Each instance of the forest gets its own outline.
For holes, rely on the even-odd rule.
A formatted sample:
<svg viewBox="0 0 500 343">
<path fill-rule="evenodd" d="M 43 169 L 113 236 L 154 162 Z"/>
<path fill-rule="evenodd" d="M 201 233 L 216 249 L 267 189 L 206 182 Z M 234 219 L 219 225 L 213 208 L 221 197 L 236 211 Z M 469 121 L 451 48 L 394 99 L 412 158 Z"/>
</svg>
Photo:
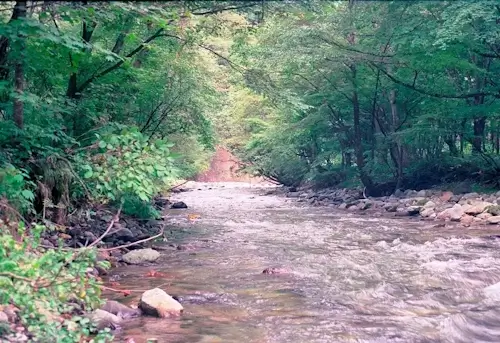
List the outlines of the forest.
<svg viewBox="0 0 500 343">
<path fill-rule="evenodd" d="M 317 188 L 362 188 L 367 196 L 391 195 L 395 191 L 467 184 L 472 189 L 491 190 L 500 188 L 500 4 L 490 1 L 296 1 L 53 2 L 49 1 L 8 1 L 0 3 L 0 215 L 0 309 L 11 304 L 22 310 L 17 324 L 27 327 L 30 337 L 41 338 L 59 333 L 61 342 L 80 342 L 89 335 L 88 321 L 71 316 L 67 304 L 68 289 L 91 308 L 99 302 L 100 282 L 87 276 L 85 270 L 93 266 L 97 253 L 92 247 L 76 251 L 61 249 L 39 250 L 45 232 L 58 232 L 68 227 L 73 216 L 104 206 L 129 216 L 159 218 L 153 200 L 181 180 L 189 180 L 206 169 L 217 145 L 226 147 L 242 160 L 242 170 L 288 187 L 307 185 Z M 45 307 L 65 320 L 52 322 L 43 315 L 31 315 L 42 299 Z M 0 335 L 13 329 L 0 321 Z"/>
</svg>

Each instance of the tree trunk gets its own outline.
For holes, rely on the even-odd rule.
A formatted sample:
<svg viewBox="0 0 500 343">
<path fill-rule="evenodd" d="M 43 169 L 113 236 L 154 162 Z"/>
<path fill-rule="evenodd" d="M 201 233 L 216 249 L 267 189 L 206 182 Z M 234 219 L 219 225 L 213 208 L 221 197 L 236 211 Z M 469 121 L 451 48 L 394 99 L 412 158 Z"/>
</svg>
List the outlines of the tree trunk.
<svg viewBox="0 0 500 343">
<path fill-rule="evenodd" d="M 444 138 L 445 143 L 448 145 L 450 153 L 450 155 L 454 157 L 458 157 L 459 156 L 459 152 L 456 146 L 455 141 L 455 135 L 449 135 Z"/>
<path fill-rule="evenodd" d="M 25 36 L 19 33 L 18 38 L 17 45 L 19 54 L 15 63 L 15 68 L 14 89 L 16 94 L 14 99 L 13 106 L 13 119 L 16 125 L 20 129 L 24 129 L 24 104 L 22 99 L 21 99 L 24 93 L 25 86 L 24 69 L 24 60 L 25 40 Z M 17 11 L 17 18 L 22 20 L 26 18 L 27 8 L 26 10 L 27 1 L 17 1 L 14 10 L 15 14 Z"/>
<path fill-rule="evenodd" d="M 7 80 L 9 74 L 8 61 L 9 45 L 10 43 L 8 37 L 2 36 L 0 38 L 0 80 Z M 9 21 L 9 23 L 21 17 L 26 17 L 26 1 L 17 1 L 14 7 L 12 15 Z"/>
<path fill-rule="evenodd" d="M 356 76 L 357 72 L 356 65 L 352 64 L 350 68 L 352 72 L 353 82 L 354 87 L 352 96 L 353 110 L 354 139 L 354 146 L 356 161 L 357 166 L 361 181 L 366 188 L 368 194 L 372 193 L 374 189 L 374 185 L 372 180 L 365 170 L 365 166 L 364 153 L 362 143 L 361 131 L 360 122 L 360 107 L 357 88 L 356 81 Z"/>
<path fill-rule="evenodd" d="M 402 186 L 403 176 L 403 151 L 399 137 L 395 137 L 396 131 L 399 124 L 399 115 L 396 100 L 396 90 L 392 89 L 389 93 L 389 99 L 391 110 L 392 118 L 392 122 L 393 144 L 393 148 L 394 150 L 391 156 L 396 167 L 396 176 L 397 174 L 396 183 L 396 189 L 398 189 Z"/>
<path fill-rule="evenodd" d="M 474 118 L 473 127 L 474 136 L 472 142 L 473 152 L 476 153 L 481 153 L 483 150 L 483 142 L 485 127 L 486 122 L 486 118 L 482 117 L 481 118 L 475 119 Z"/>
<path fill-rule="evenodd" d="M 71 99 L 78 99 L 81 95 L 78 89 L 78 84 L 77 86 L 78 80 L 77 71 L 73 71 L 70 75 L 68 82 L 67 90 L 66 92 L 66 96 Z M 82 40 L 86 43 L 90 43 L 91 38 L 98 23 L 94 22 L 89 23 L 84 20 L 82 24 Z M 91 50 L 88 47 L 87 50 Z"/>
</svg>

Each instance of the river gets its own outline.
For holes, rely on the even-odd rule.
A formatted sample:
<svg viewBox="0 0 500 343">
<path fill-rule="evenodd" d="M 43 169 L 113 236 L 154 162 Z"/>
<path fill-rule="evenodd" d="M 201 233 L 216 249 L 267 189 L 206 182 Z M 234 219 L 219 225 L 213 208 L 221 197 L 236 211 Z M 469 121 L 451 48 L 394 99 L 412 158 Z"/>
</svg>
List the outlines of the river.
<svg viewBox="0 0 500 343">
<path fill-rule="evenodd" d="M 346 342 L 373 343 L 392 342 L 411 343 L 438 342 L 463 343 L 500 342 L 500 287 L 491 286 L 500 281 L 500 241 L 491 227 L 470 228 L 397 218 L 374 217 L 338 211 L 328 207 L 313 207 L 267 193 L 268 189 L 253 185 L 230 183 L 197 184 L 189 185 L 192 190 L 174 195 L 175 200 L 187 202 L 189 209 L 168 211 L 169 239 L 174 246 L 163 251 L 160 260 L 152 267 L 130 266 L 114 269 L 111 274 L 121 276 L 120 283 L 123 288 L 148 289 L 160 285 L 167 293 L 180 296 L 185 309 L 183 317 L 175 319 L 160 319 L 144 317 L 132 320 L 116 335 L 116 342 L 123 342 L 131 338 L 137 343 L 153 338 L 162 343 L 317 343 Z M 286 269 L 288 273 L 277 275 L 261 274 L 268 266 Z M 129 303 L 137 303 L 139 292 L 126 297 L 114 295 L 115 299 Z M 163 273 L 162 277 L 145 277 L 149 269 Z"/>
</svg>

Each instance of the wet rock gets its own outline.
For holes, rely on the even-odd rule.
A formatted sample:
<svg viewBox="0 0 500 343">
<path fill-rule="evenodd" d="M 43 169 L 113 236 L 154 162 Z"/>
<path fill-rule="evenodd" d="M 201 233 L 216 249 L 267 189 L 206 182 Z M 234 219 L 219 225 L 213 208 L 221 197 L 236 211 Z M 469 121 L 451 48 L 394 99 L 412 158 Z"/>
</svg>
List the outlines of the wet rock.
<svg viewBox="0 0 500 343">
<path fill-rule="evenodd" d="M 486 220 L 488 224 L 500 224 L 500 216 L 493 216 L 486 219 Z"/>
<path fill-rule="evenodd" d="M 175 248 L 178 250 L 182 251 L 193 250 L 195 247 L 193 245 L 189 244 L 180 244 Z"/>
<path fill-rule="evenodd" d="M 407 212 L 409 216 L 413 216 L 419 214 L 422 207 L 423 206 L 411 206 L 407 208 L 406 211 Z"/>
<path fill-rule="evenodd" d="M 147 249 L 139 249 L 131 251 L 122 256 L 123 261 L 130 264 L 139 264 L 147 262 L 153 262 L 157 260 L 160 256 L 159 252 L 149 248 L 145 248 Z"/>
<path fill-rule="evenodd" d="M 164 207 L 168 206 L 170 203 L 170 201 L 166 198 L 160 198 L 162 197 L 154 199 L 154 205 L 161 208 Z"/>
<path fill-rule="evenodd" d="M 465 194 L 462 196 L 462 200 L 466 200 L 475 199 L 479 198 L 479 194 L 474 192 L 475 193 L 469 193 Z"/>
<path fill-rule="evenodd" d="M 414 206 L 424 206 L 428 201 L 428 199 L 423 197 L 416 197 L 418 198 L 414 198 L 412 202 Z"/>
<path fill-rule="evenodd" d="M 289 192 L 286 196 L 290 198 L 299 198 L 301 194 L 300 192 Z"/>
<path fill-rule="evenodd" d="M 120 318 L 125 319 L 137 317 L 141 315 L 141 310 L 137 308 L 138 309 L 133 309 L 127 306 L 116 301 L 114 301 L 108 300 L 105 304 L 101 309 L 102 310 L 113 314 L 119 317 Z"/>
<path fill-rule="evenodd" d="M 262 274 L 287 274 L 291 272 L 288 269 L 284 268 L 271 267 L 263 270 Z"/>
<path fill-rule="evenodd" d="M 347 207 L 347 203 L 343 203 L 339 205 L 339 209 L 346 209 Z"/>
<path fill-rule="evenodd" d="M 486 202 L 477 202 L 472 204 L 470 204 L 472 205 L 468 208 L 464 210 L 465 213 L 471 215 L 477 215 L 485 211 L 489 206 L 493 205 L 493 204 Z"/>
<path fill-rule="evenodd" d="M 474 222 L 474 216 L 469 215 L 465 214 L 467 215 L 463 215 L 460 219 L 460 221 L 462 224 L 466 224 L 469 225 Z"/>
<path fill-rule="evenodd" d="M 437 215 L 438 220 L 439 219 L 449 219 L 453 221 L 459 221 L 462 216 L 464 215 L 464 211 L 461 205 L 460 204 L 456 204 L 451 208 L 449 208 L 444 210 Z"/>
<path fill-rule="evenodd" d="M 446 202 L 450 201 L 454 196 L 453 192 L 447 191 L 446 191 L 441 194 L 440 199 L 441 201 Z"/>
<path fill-rule="evenodd" d="M 431 217 L 434 213 L 435 215 L 434 208 L 423 208 L 420 213 L 421 216 L 425 218 Z"/>
<path fill-rule="evenodd" d="M 422 210 L 427 209 L 432 209 L 436 207 L 436 203 L 432 201 L 427 201 L 423 206 Z"/>
<path fill-rule="evenodd" d="M 172 204 L 170 208 L 173 209 L 187 209 L 188 207 L 184 202 L 180 201 L 181 202 L 176 202 Z"/>
<path fill-rule="evenodd" d="M 493 216 L 493 215 L 487 212 L 484 212 L 480 214 L 475 217 L 483 220 L 489 219 L 488 218 Z"/>
<path fill-rule="evenodd" d="M 134 240 L 136 236 L 131 230 L 123 226 L 119 225 L 118 230 L 113 233 L 110 237 L 115 240 L 130 241 Z"/>
<path fill-rule="evenodd" d="M 113 330 L 119 328 L 122 322 L 121 318 L 109 312 L 103 310 L 97 309 L 89 315 L 89 318 L 94 325 L 96 326 L 97 330 L 102 330 L 106 328 L 109 328 Z"/>
<path fill-rule="evenodd" d="M 156 289 L 149 290 L 143 293 L 140 300 L 139 307 L 146 315 L 156 316 L 162 318 L 166 318 L 180 315 L 183 311 L 183 306 L 164 291 L 158 288 L 154 288 Z"/>
<path fill-rule="evenodd" d="M 366 210 L 372 207 L 372 203 L 369 201 L 366 201 L 359 203 L 357 206 L 358 209 L 361 210 Z"/>
<path fill-rule="evenodd" d="M 388 212 L 396 212 L 398 208 L 399 205 L 397 204 L 391 203 L 387 203 L 389 204 L 384 205 L 384 209 Z"/>
</svg>

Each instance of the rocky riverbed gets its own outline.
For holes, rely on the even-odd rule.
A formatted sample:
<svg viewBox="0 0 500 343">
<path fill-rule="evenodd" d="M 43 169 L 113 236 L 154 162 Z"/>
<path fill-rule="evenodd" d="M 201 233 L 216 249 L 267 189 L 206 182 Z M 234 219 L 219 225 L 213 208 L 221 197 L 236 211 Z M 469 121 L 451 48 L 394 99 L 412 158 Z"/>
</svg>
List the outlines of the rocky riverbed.
<svg viewBox="0 0 500 343">
<path fill-rule="evenodd" d="M 415 217 L 428 220 L 460 222 L 464 226 L 487 224 L 492 225 L 500 224 L 500 192 L 493 194 L 482 194 L 474 193 L 454 194 L 450 191 L 432 190 L 423 190 L 419 191 L 409 190 L 402 192 L 398 191 L 390 196 L 374 198 L 365 198 L 360 190 L 338 189 L 327 189 L 319 191 L 288 189 L 284 188 L 274 192 L 283 193 L 288 197 L 296 199 L 300 202 L 315 206 L 330 206 L 342 210 L 359 213 L 378 214 L 386 213 L 393 216 L 406 217 Z"/>
</svg>

